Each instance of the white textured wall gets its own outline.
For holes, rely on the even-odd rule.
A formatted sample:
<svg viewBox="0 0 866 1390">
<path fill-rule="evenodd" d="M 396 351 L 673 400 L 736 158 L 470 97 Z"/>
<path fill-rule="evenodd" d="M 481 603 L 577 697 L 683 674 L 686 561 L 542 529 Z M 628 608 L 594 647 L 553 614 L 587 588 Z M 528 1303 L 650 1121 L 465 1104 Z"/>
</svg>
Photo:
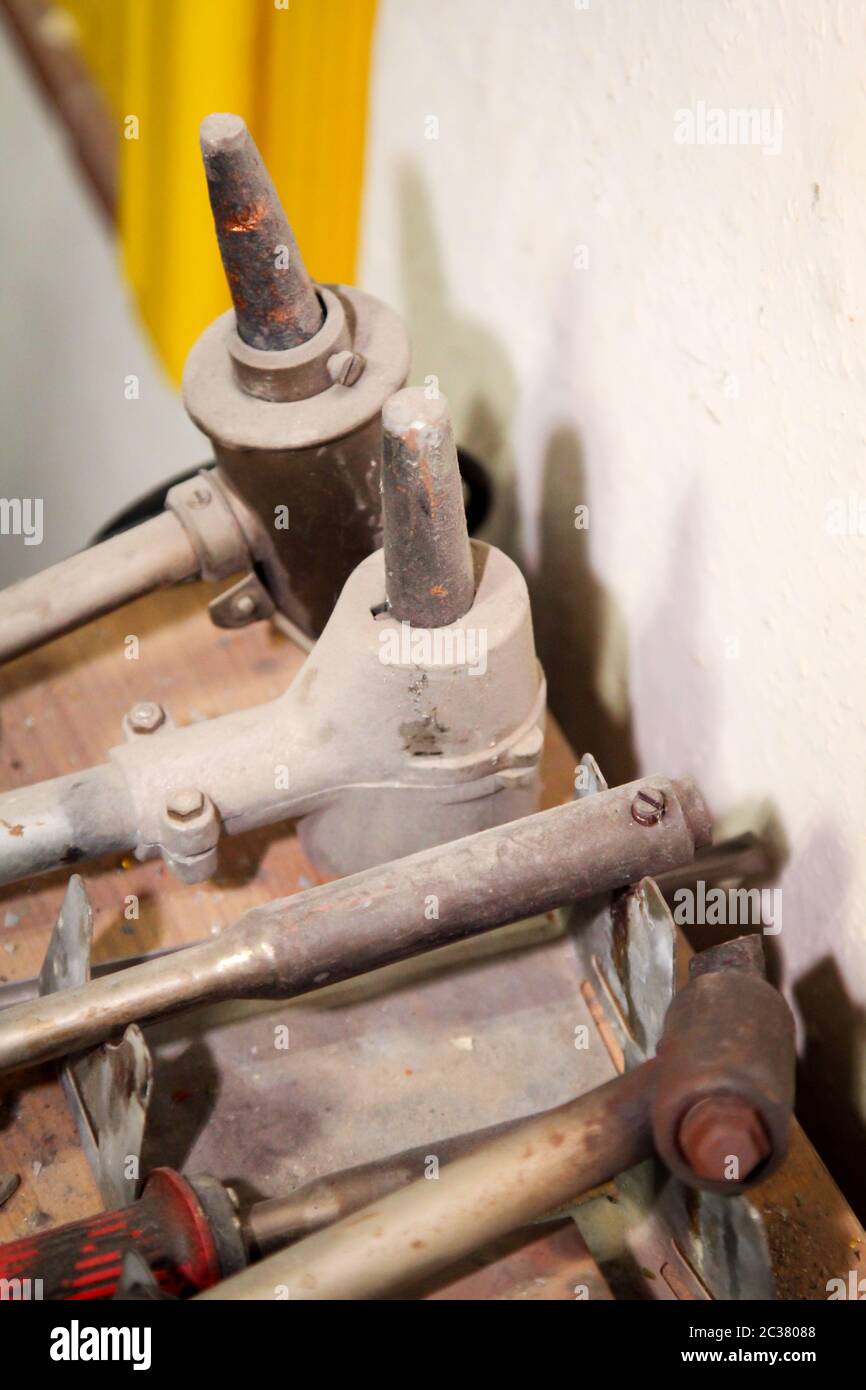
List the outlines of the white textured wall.
<svg viewBox="0 0 866 1390">
<path fill-rule="evenodd" d="M 114 239 L 85 188 L 58 121 L 45 106 L 17 52 L 10 45 L 5 24 L 0 27 L 0 162 L 4 171 L 0 273 L 0 497 L 43 499 L 43 544 L 26 546 L 21 535 L 0 535 L 0 586 L 37 571 L 80 548 L 112 514 L 171 475 L 208 458 L 210 447 L 186 417 L 177 395 L 166 381 L 133 315 L 119 274 Z M 139 400 L 125 399 L 126 376 L 139 377 Z"/>
<path fill-rule="evenodd" d="M 815 1034 L 809 1043 L 844 1088 L 866 1094 L 854 1040 L 866 994 L 866 339 L 866 28 L 859 0 L 590 0 L 586 9 L 570 0 L 384 0 L 380 15 L 368 172 L 363 283 L 407 310 L 416 339 L 415 380 L 435 372 L 455 408 L 459 438 L 494 463 L 505 495 L 494 536 L 510 532 L 512 483 L 518 511 L 515 547 L 538 576 L 538 621 L 558 712 L 579 744 L 595 743 L 611 771 L 693 772 L 719 813 L 765 797 L 775 809 L 788 841 L 783 930 L 777 941 L 787 983 L 798 990 Z M 781 109 L 782 148 L 683 146 L 674 140 L 674 112 L 703 102 L 709 107 Z M 838 537 L 825 529 L 828 498 L 862 497 L 864 534 Z M 575 533 L 571 518 L 576 503 L 590 505 L 589 533 Z M 578 246 L 587 247 L 588 268 L 574 267 Z"/>
</svg>

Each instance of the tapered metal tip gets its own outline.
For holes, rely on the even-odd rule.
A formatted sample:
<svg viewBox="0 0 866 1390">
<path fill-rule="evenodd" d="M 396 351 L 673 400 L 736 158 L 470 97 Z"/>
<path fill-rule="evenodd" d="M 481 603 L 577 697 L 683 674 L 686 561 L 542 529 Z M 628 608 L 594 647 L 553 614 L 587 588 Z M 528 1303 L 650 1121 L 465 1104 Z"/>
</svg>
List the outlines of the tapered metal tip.
<svg viewBox="0 0 866 1390">
<path fill-rule="evenodd" d="M 456 621 L 470 609 L 474 595 L 474 572 L 463 501 L 463 494 L 448 405 L 442 395 L 430 400 L 422 388 L 407 388 L 388 398 L 383 409 L 383 519 L 386 592 L 391 615 L 418 627 L 439 627 Z"/>
<path fill-rule="evenodd" d="M 272 351 L 294 347 L 309 340 L 322 325 L 323 310 L 266 167 L 242 118 L 231 113 L 215 113 L 205 118 L 200 127 L 200 143 L 219 248 L 235 310 L 239 337 L 251 347 Z"/>
</svg>

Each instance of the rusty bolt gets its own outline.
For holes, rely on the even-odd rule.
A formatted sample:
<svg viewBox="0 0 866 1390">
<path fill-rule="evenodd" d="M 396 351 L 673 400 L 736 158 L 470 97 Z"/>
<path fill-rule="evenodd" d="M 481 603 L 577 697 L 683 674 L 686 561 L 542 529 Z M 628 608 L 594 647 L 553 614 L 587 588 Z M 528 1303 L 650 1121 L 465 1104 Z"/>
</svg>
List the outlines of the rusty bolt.
<svg viewBox="0 0 866 1390">
<path fill-rule="evenodd" d="M 363 354 L 344 349 L 332 355 L 327 362 L 327 370 L 333 383 L 348 386 L 354 385 L 360 377 L 366 365 L 366 359 Z"/>
<path fill-rule="evenodd" d="M 165 721 L 165 713 L 161 705 L 152 701 L 143 701 L 132 707 L 127 717 L 129 725 L 136 733 L 151 733 L 158 729 Z"/>
<path fill-rule="evenodd" d="M 203 793 L 197 788 L 184 788 L 170 793 L 166 803 L 166 812 L 173 820 L 186 821 L 201 813 L 204 809 L 205 801 Z"/>
<path fill-rule="evenodd" d="M 697 1176 L 707 1181 L 744 1183 L 770 1156 L 772 1147 L 761 1118 L 754 1107 L 734 1096 L 706 1097 L 692 1106 L 681 1122 L 678 1135 L 679 1146 L 690 1167 Z M 733 1159 L 736 1166 L 732 1172 L 731 1166 Z"/>
<path fill-rule="evenodd" d="M 639 790 L 631 804 L 631 816 L 639 824 L 645 826 L 652 826 L 658 823 L 665 815 L 666 801 L 664 793 L 656 788 L 647 788 Z"/>
</svg>

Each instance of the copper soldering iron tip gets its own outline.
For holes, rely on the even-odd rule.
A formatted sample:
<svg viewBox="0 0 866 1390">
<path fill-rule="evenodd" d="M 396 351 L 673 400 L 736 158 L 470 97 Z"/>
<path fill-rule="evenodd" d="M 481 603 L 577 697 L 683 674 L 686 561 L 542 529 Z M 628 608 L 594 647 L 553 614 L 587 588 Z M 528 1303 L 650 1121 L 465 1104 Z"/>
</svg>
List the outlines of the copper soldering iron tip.
<svg viewBox="0 0 866 1390">
<path fill-rule="evenodd" d="M 272 352 L 294 347 L 308 341 L 322 325 L 323 310 L 270 177 L 244 121 L 238 115 L 219 113 L 207 116 L 200 126 L 200 143 L 220 253 L 234 306 L 239 337 L 250 346 Z"/>
<path fill-rule="evenodd" d="M 462 487 L 447 401 L 441 395 L 431 400 L 422 388 L 405 388 L 390 397 L 383 408 L 383 526 L 387 600 L 392 617 L 418 627 L 433 628 L 452 623 L 468 612 L 474 597 L 473 563 L 465 516 Z"/>
</svg>

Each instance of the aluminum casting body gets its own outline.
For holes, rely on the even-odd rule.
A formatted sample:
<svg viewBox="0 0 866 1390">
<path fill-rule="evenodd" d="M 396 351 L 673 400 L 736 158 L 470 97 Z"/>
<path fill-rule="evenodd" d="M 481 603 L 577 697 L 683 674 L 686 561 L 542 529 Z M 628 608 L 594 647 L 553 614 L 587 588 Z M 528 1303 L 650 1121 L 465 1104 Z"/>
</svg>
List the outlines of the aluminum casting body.
<svg viewBox="0 0 866 1390">
<path fill-rule="evenodd" d="M 300 838 L 311 858 L 324 872 L 347 873 L 528 813 L 537 805 L 537 768 L 543 740 L 544 684 L 535 655 L 528 595 L 522 574 L 502 553 L 474 543 L 478 590 L 469 614 L 439 634 L 445 646 L 425 645 L 380 610 L 386 596 L 382 552 L 372 555 L 352 574 L 323 636 L 286 693 L 273 702 L 177 729 L 167 725 L 113 748 L 108 765 L 0 795 L 0 882 L 7 882 L 111 852 L 134 851 L 142 858 L 161 852 L 191 882 L 215 872 L 218 837 L 301 816 Z M 173 793 L 195 787 L 208 799 L 204 814 L 179 820 L 166 812 Z"/>
</svg>

